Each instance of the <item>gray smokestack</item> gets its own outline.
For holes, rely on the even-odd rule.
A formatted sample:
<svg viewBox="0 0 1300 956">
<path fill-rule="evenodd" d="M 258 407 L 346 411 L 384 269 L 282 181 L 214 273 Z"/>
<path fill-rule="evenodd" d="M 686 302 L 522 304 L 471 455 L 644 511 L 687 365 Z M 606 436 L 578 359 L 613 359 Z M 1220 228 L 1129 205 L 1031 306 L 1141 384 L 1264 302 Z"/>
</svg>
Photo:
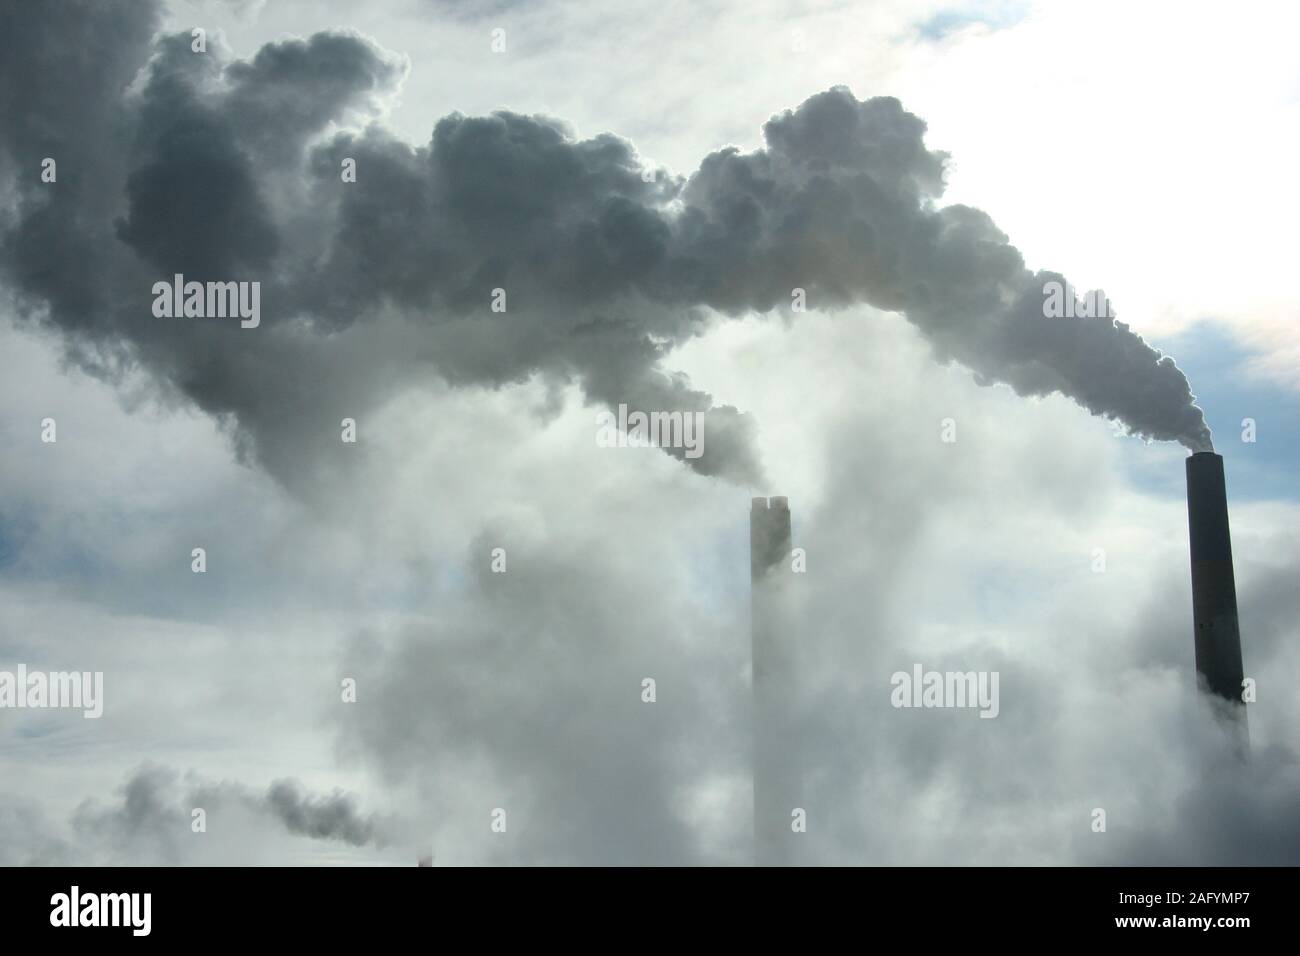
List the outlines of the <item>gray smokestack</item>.
<svg viewBox="0 0 1300 956">
<path fill-rule="evenodd" d="M 802 805 L 802 782 L 798 759 L 799 749 L 789 702 L 795 697 L 793 639 L 785 609 L 784 595 L 791 552 L 791 517 L 786 497 L 754 498 L 751 505 L 751 640 L 753 695 L 753 734 L 754 848 L 756 866 L 789 865 L 797 861 L 794 853 L 798 836 L 791 830 L 791 810 Z"/>
<path fill-rule="evenodd" d="M 1244 721 L 1245 711 L 1242 697 L 1243 667 L 1223 463 L 1222 457 L 1214 452 L 1196 452 L 1186 459 L 1186 467 L 1193 602 L 1196 669 L 1210 693 L 1240 706 L 1240 719 Z"/>
</svg>

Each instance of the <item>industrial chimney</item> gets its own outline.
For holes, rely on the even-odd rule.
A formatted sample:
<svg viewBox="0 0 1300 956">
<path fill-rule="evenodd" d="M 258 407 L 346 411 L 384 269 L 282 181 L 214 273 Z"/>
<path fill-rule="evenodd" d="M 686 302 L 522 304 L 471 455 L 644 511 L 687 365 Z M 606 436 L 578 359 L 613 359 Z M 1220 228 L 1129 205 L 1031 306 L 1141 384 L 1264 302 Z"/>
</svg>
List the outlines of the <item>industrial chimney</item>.
<svg viewBox="0 0 1300 956">
<path fill-rule="evenodd" d="M 788 865 L 796 862 L 797 835 L 791 830 L 792 809 L 802 806 L 802 777 L 791 702 L 794 698 L 794 646 L 787 616 L 785 593 L 789 578 L 791 547 L 791 520 L 787 497 L 752 498 L 750 519 L 751 569 L 751 652 L 753 724 L 754 863 L 761 866 Z"/>
<path fill-rule="evenodd" d="M 1233 712 L 1245 728 L 1245 706 L 1242 700 L 1243 667 L 1222 456 L 1213 452 L 1195 452 L 1186 459 L 1187 488 L 1194 624 L 1195 659 L 1197 672 L 1210 693 L 1234 704 Z"/>
</svg>

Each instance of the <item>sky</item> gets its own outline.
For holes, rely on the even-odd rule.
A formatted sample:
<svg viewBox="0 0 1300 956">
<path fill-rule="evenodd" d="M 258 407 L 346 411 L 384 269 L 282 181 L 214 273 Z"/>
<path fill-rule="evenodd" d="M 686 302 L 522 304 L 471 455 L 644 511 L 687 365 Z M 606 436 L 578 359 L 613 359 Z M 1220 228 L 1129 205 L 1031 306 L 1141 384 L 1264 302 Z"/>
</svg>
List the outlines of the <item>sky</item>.
<svg viewBox="0 0 1300 956">
<path fill-rule="evenodd" d="M 0 670 L 103 671 L 105 712 L 0 709 L 0 863 L 412 865 L 679 864 L 750 863 L 748 504 L 752 495 L 787 495 L 807 570 L 790 576 L 780 625 L 794 660 L 783 701 L 807 816 L 798 858 L 811 864 L 1295 864 L 1299 862 L 1300 598 L 1300 354 L 1288 232 L 1300 203 L 1286 160 L 1296 149 L 1300 72 L 1286 45 L 1297 13 L 1277 4 L 621 3 L 616 13 L 565 2 L 72 4 L 13 7 L 23 39 L 0 73 Z M 1245 670 L 1257 682 L 1247 763 L 1195 687 L 1183 463 L 1207 425 L 1226 464 Z M 599 445 L 594 416 L 621 403 L 704 414 L 703 457 Z M 262 324 L 153 314 L 151 285 L 172 275 L 262 282 Z M 893 707 L 891 675 L 924 669 L 1000 674 L 1000 712 Z M 1032 297 L 1045 276 L 1107 293 L 1122 323 L 1047 324 Z M 491 311 L 490 289 L 508 290 L 507 311 Z"/>
</svg>

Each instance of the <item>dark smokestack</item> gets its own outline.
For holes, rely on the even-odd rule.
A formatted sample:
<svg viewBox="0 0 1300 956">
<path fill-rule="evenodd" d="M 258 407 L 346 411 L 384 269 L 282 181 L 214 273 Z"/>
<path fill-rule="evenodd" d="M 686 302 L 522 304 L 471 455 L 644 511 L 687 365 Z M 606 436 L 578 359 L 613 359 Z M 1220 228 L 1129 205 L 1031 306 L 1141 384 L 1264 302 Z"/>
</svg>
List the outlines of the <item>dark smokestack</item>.
<svg viewBox="0 0 1300 956">
<path fill-rule="evenodd" d="M 791 830 L 791 811 L 802 804 L 798 753 L 789 703 L 794 697 L 793 636 L 786 620 L 783 598 L 791 553 L 791 517 L 786 497 L 757 498 L 751 503 L 751 640 L 753 695 L 753 735 L 754 842 L 755 864 L 762 866 L 793 864 L 797 835 Z"/>
<path fill-rule="evenodd" d="M 791 537 L 790 515 L 787 497 L 777 495 L 769 500 L 762 497 L 753 498 L 751 504 L 751 580 L 755 585 L 778 566 L 783 558 L 789 556 Z"/>
<path fill-rule="evenodd" d="M 1242 699 L 1243 668 L 1223 464 L 1222 456 L 1205 450 L 1192 454 L 1186 461 L 1196 667 L 1209 692 L 1240 707 L 1240 720 L 1246 719 Z"/>
</svg>

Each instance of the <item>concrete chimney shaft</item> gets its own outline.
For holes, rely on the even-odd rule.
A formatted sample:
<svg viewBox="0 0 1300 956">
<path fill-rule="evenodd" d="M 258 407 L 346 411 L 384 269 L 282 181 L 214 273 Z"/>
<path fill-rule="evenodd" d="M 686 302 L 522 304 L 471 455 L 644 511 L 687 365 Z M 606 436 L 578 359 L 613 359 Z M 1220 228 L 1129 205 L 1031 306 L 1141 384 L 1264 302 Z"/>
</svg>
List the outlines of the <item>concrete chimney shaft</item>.
<svg viewBox="0 0 1300 956">
<path fill-rule="evenodd" d="M 1186 459 L 1186 467 L 1196 668 L 1211 693 L 1241 706 L 1244 719 L 1242 696 L 1243 667 L 1223 463 L 1222 457 L 1212 452 L 1196 452 Z"/>
<path fill-rule="evenodd" d="M 787 607 L 791 552 L 791 515 L 786 497 L 751 499 L 751 652 L 753 725 L 754 861 L 759 866 L 786 865 L 796 863 L 799 837 L 791 829 L 792 809 L 803 806 L 801 758 L 791 701 L 796 698 L 796 637 Z"/>
</svg>

